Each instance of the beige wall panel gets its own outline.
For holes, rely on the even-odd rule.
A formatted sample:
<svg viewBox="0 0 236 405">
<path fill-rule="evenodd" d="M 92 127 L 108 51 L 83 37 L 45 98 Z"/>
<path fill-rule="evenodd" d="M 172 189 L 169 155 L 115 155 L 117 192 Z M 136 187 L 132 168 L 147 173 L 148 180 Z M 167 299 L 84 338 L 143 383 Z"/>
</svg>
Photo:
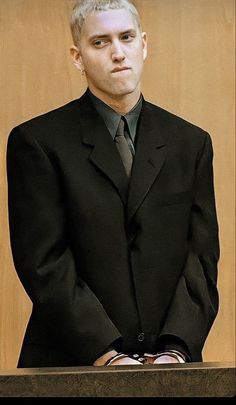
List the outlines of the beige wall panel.
<svg viewBox="0 0 236 405">
<path fill-rule="evenodd" d="M 220 310 L 206 343 L 204 353 L 204 361 L 231 361 L 235 359 L 235 278 L 234 191 L 235 180 L 234 163 L 235 159 L 234 150 L 234 110 L 235 106 L 234 91 L 234 69 L 235 65 L 234 54 L 235 4 L 234 0 L 135 0 L 140 10 L 143 22 L 143 27 L 149 36 L 149 56 L 146 62 L 142 88 L 145 98 L 202 127 L 211 134 L 214 147 L 215 188 L 220 229 L 221 253 L 219 272 Z M 6 142 L 10 129 L 21 122 L 57 107 L 82 94 L 86 87 L 85 81 L 71 63 L 68 49 L 71 43 L 70 33 L 68 24 L 70 11 L 74 1 L 70 0 L 0 0 L 0 138 L 0 337 L 0 368 L 15 368 L 23 335 L 30 312 L 31 305 L 16 275 L 12 261 L 10 249 L 7 210 L 7 195 L 5 161 Z"/>
</svg>

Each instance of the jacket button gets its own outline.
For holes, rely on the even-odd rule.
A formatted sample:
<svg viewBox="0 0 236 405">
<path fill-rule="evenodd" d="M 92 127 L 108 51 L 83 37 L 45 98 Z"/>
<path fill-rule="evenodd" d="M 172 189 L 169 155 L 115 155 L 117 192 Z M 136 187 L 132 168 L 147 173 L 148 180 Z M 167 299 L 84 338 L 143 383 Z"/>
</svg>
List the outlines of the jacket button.
<svg viewBox="0 0 236 405">
<path fill-rule="evenodd" d="M 145 337 L 144 333 L 142 332 L 143 333 L 139 333 L 137 339 L 138 337 L 138 341 L 140 342 L 143 342 Z"/>
</svg>

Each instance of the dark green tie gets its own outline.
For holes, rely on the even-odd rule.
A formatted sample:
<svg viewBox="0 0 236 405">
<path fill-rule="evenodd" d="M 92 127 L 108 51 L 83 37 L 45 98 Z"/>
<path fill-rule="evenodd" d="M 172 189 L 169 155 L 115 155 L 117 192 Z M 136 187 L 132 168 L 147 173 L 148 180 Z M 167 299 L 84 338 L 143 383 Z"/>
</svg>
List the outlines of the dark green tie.
<svg viewBox="0 0 236 405">
<path fill-rule="evenodd" d="M 130 177 L 132 166 L 133 161 L 133 157 L 125 137 L 125 130 L 124 132 L 125 126 L 125 118 L 121 117 L 115 138 L 115 143 L 118 150 L 120 154 L 126 173 L 128 177 Z"/>
</svg>

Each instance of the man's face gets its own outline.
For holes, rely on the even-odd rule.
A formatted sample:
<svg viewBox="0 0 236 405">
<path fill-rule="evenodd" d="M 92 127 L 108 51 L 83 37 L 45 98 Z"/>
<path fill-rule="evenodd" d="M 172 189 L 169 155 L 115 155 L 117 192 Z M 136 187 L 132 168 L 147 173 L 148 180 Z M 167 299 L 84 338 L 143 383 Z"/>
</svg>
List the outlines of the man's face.
<svg viewBox="0 0 236 405">
<path fill-rule="evenodd" d="M 146 57 L 146 34 L 140 32 L 136 20 L 130 12 L 123 9 L 98 12 L 93 12 L 88 15 L 82 27 L 80 46 L 76 58 L 77 66 L 85 70 L 89 87 L 94 94 L 101 97 L 106 98 L 106 96 L 117 99 L 131 93 L 140 93 L 140 83 L 143 66 L 143 62 Z"/>
</svg>

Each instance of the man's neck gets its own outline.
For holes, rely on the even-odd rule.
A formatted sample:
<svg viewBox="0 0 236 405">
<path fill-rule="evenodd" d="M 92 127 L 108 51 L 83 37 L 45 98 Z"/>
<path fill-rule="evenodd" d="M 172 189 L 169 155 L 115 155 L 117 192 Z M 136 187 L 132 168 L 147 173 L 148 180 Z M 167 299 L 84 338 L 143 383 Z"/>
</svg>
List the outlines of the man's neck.
<svg viewBox="0 0 236 405">
<path fill-rule="evenodd" d="M 141 94 L 140 89 L 139 90 L 132 93 L 120 96 L 113 96 L 109 95 L 89 87 L 89 89 L 95 96 L 101 100 L 106 104 L 110 106 L 113 110 L 122 115 L 126 115 L 137 103 L 139 99 Z"/>
</svg>

